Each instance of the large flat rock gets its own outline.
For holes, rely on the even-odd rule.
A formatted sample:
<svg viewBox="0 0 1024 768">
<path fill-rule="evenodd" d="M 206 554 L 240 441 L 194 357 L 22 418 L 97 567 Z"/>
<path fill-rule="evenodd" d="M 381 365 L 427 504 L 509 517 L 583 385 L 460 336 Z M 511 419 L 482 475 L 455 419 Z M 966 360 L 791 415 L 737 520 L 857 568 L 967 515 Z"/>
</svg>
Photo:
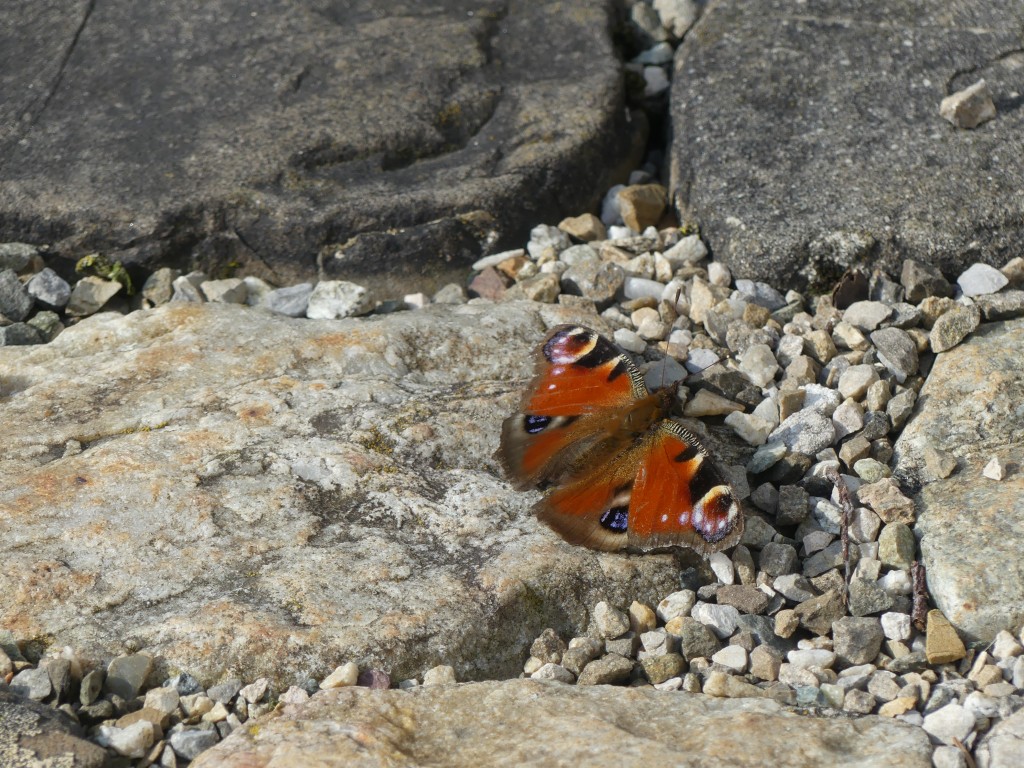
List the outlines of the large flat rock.
<svg viewBox="0 0 1024 768">
<path fill-rule="evenodd" d="M 501 239 L 521 235 L 540 218 L 585 210 L 601 194 L 607 169 L 624 158 L 631 141 L 619 65 L 612 43 L 612 2 L 561 0 L 511 4 L 490 0 L 444 0 L 428 3 L 320 0 L 134 3 L 129 0 L 9 0 L 0 16 L 0 239 L 53 244 L 55 252 L 71 259 L 96 249 L 129 263 L 198 266 L 213 274 L 240 268 L 284 283 L 316 275 L 319 266 L 329 276 L 365 277 L 387 272 L 390 288 L 416 275 L 414 290 L 431 289 Z"/>
<path fill-rule="evenodd" d="M 990 642 L 999 630 L 1018 631 L 1024 622 L 1024 490 L 1024 371 L 1020 365 L 1024 344 L 1024 321 L 1015 320 L 982 325 L 966 342 L 938 356 L 920 395 L 918 409 L 895 445 L 898 474 L 924 485 L 915 497 L 918 513 L 916 529 L 926 570 L 929 592 L 936 605 L 968 639 Z M 959 468 L 947 479 L 928 477 L 923 452 L 930 447 L 956 456 Z M 1003 481 L 983 477 L 982 469 L 995 455 L 1011 470 Z"/>
<path fill-rule="evenodd" d="M 305 704 L 286 708 L 256 728 L 240 729 L 194 761 L 194 768 L 258 768 L 271 765 L 300 764 L 360 766 L 547 766 L 551 765 L 636 766 L 662 765 L 740 768 L 771 765 L 890 766 L 897 768 L 926 768 L 931 765 L 929 740 L 922 730 L 889 718 L 831 719 L 800 717 L 764 699 L 722 700 L 686 693 L 605 686 L 580 687 L 524 680 L 417 689 L 411 692 L 338 689 L 318 694 Z"/>
<path fill-rule="evenodd" d="M 934 263 L 955 275 L 975 260 L 1001 265 L 1012 256 L 1024 233 L 1024 112 L 1020 104 L 1024 5 L 1014 0 L 978 4 L 969 0 L 870 0 L 853 5 L 837 0 L 747 2 L 720 0 L 711 4 L 678 51 L 672 95 L 674 197 L 684 217 L 696 221 L 715 255 L 741 276 L 788 286 L 795 280 L 825 288 L 851 263 L 867 263 L 897 274 L 903 257 Z M 998 110 L 997 118 L 973 130 L 956 129 L 939 115 L 940 100 L 982 78 L 986 79 Z"/>
<path fill-rule="evenodd" d="M 152 311 L 89 317 L 43 347 L 0 347 L 0 625 L 20 639 L 73 647 L 100 659 L 135 649 L 157 657 L 154 679 L 181 668 L 208 685 L 224 676 L 271 677 L 281 687 L 323 677 L 346 659 L 387 669 L 397 679 L 419 675 L 439 662 L 453 665 L 461 679 L 518 675 L 532 640 L 548 625 L 565 636 L 585 632 L 594 602 L 655 601 L 678 587 L 679 565 L 674 557 L 606 555 L 567 545 L 528 511 L 535 494 L 512 492 L 493 459 L 501 420 L 518 404 L 520 382 L 530 374 L 533 350 L 548 324 L 583 320 L 581 313 L 550 305 L 478 303 L 345 321 L 296 320 L 232 305 L 173 303 Z"/>
</svg>

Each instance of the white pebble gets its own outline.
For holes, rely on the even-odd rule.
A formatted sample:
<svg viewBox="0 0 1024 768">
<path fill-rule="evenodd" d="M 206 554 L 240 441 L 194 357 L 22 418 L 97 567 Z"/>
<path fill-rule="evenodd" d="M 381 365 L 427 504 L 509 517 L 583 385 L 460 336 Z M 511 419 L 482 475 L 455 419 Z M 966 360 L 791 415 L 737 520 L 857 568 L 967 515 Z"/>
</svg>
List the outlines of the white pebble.
<svg viewBox="0 0 1024 768">
<path fill-rule="evenodd" d="M 554 663 L 546 663 L 535 671 L 529 676 L 533 679 L 552 680 L 559 682 L 570 684 L 575 683 L 575 676 L 566 668 Z M 426 685 L 426 679 L 423 684 Z"/>
<path fill-rule="evenodd" d="M 298 686 L 290 686 L 279 698 L 279 703 L 290 704 L 301 704 L 309 699 L 309 692 Z"/>
<path fill-rule="evenodd" d="M 147 720 L 139 720 L 123 728 L 103 725 L 99 726 L 96 738 L 97 742 L 103 746 L 112 748 L 119 754 L 131 758 L 142 758 L 155 741 L 154 724 Z"/>
<path fill-rule="evenodd" d="M 676 617 L 689 616 L 696 602 L 696 595 L 693 590 L 685 589 L 670 594 L 660 601 L 656 609 L 656 614 L 661 621 L 665 623 Z"/>
<path fill-rule="evenodd" d="M 730 285 L 732 281 L 731 271 L 722 262 L 713 261 L 708 264 L 708 276 L 710 284 L 726 287 Z"/>
<path fill-rule="evenodd" d="M 1005 630 L 999 631 L 994 639 L 992 653 L 993 657 L 999 660 L 1007 659 L 1019 656 L 1024 652 L 1024 648 L 1011 633 Z"/>
<path fill-rule="evenodd" d="M 890 571 L 882 576 L 878 583 L 887 593 L 894 595 L 906 595 L 911 593 L 912 589 L 912 581 L 908 571 L 900 569 Z"/>
<path fill-rule="evenodd" d="M 663 68 L 659 66 L 645 66 L 643 70 L 643 75 L 645 82 L 644 97 L 654 97 L 663 93 L 669 88 L 670 82 Z"/>
<path fill-rule="evenodd" d="M 423 679 L 423 686 L 451 684 L 457 683 L 455 672 L 451 666 L 445 665 L 438 665 L 424 672 Z"/>
<path fill-rule="evenodd" d="M 642 353 L 646 348 L 647 344 L 638 334 L 633 331 L 628 329 L 621 328 L 615 330 L 613 337 L 616 344 L 625 351 L 637 354 Z"/>
<path fill-rule="evenodd" d="M 885 612 L 880 617 L 880 621 L 885 637 L 891 640 L 902 641 L 909 639 L 911 635 L 911 618 L 908 614 L 895 612 Z"/>
<path fill-rule="evenodd" d="M 690 349 L 685 365 L 686 369 L 692 373 L 696 373 L 704 370 L 719 362 L 721 358 L 710 349 L 702 348 Z"/>
<path fill-rule="evenodd" d="M 734 583 L 734 567 L 731 559 L 723 552 L 715 552 L 708 557 L 708 563 L 720 583 L 724 585 L 730 585 Z"/>
<path fill-rule="evenodd" d="M 720 640 L 731 636 L 735 632 L 739 619 L 740 613 L 734 606 L 713 604 L 697 602 L 691 610 L 690 615 L 707 626 Z"/>
<path fill-rule="evenodd" d="M 608 227 L 608 239 L 611 240 L 629 239 L 637 236 L 637 233 L 628 226 L 620 226 L 612 225 Z"/>
<path fill-rule="evenodd" d="M 967 768 L 966 760 L 962 751 L 956 747 L 952 746 L 937 746 L 932 755 L 932 762 L 933 768 Z"/>
<path fill-rule="evenodd" d="M 832 651 L 824 649 L 813 649 L 799 650 L 800 649 L 787 652 L 787 661 L 796 668 L 803 669 L 807 669 L 814 667 L 825 669 L 830 669 L 836 660 L 836 654 Z"/>
<path fill-rule="evenodd" d="M 950 703 L 938 710 L 927 715 L 924 719 L 923 727 L 925 731 L 943 743 L 952 745 L 955 738 L 963 743 L 975 728 L 975 716 L 960 705 L 955 703 Z"/>
<path fill-rule="evenodd" d="M 986 477 L 993 480 L 1000 481 L 1004 479 L 1006 475 L 1006 470 L 1005 465 L 997 456 L 993 456 L 983 469 L 982 474 Z"/>
<path fill-rule="evenodd" d="M 711 657 L 713 662 L 719 664 L 737 672 L 742 673 L 746 671 L 748 663 L 748 655 L 746 650 L 742 646 L 736 645 L 728 645 L 717 652 Z"/>
<path fill-rule="evenodd" d="M 665 289 L 665 285 L 654 280 L 632 276 L 626 276 L 623 285 L 623 293 L 627 299 L 650 298 L 659 301 Z"/>
<path fill-rule="evenodd" d="M 352 661 L 339 666 L 322 681 L 318 686 L 322 689 L 327 689 L 341 687 L 347 687 L 356 685 L 358 679 L 359 671 L 358 665 Z"/>
<path fill-rule="evenodd" d="M 980 263 L 973 264 L 958 277 L 957 282 L 964 296 L 970 297 L 995 293 L 1007 285 L 1009 281 L 1008 277 L 994 267 Z"/>
<path fill-rule="evenodd" d="M 757 446 L 765 444 L 769 435 L 777 425 L 777 422 L 768 421 L 754 414 L 747 414 L 740 411 L 734 411 L 726 416 L 724 422 L 742 439 L 750 445 Z"/>
<path fill-rule="evenodd" d="M 684 265 L 697 263 L 708 255 L 707 249 L 699 235 L 694 234 L 681 238 L 675 245 L 663 252 L 663 256 L 676 268 Z"/>
<path fill-rule="evenodd" d="M 764 387 L 773 381 L 775 375 L 779 370 L 779 366 L 770 347 L 765 344 L 752 344 L 739 355 L 739 369 L 751 382 L 760 387 Z"/>
</svg>

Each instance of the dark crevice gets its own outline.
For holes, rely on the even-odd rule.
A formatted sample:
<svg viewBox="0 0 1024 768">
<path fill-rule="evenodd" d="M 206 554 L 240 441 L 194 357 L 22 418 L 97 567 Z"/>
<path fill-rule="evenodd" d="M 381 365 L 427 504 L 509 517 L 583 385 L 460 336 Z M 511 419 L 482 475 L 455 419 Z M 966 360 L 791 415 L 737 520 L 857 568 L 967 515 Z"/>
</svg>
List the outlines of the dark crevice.
<svg viewBox="0 0 1024 768">
<path fill-rule="evenodd" d="M 63 55 L 59 64 L 58 70 L 47 92 L 39 109 L 29 123 L 29 128 L 35 125 L 39 118 L 46 109 L 61 84 L 67 65 L 90 18 L 95 8 L 97 0 L 88 0 L 82 19 Z"/>
<path fill-rule="evenodd" d="M 994 57 L 982 63 L 976 65 L 955 70 L 945 83 L 945 93 L 947 96 L 961 89 L 954 86 L 954 82 L 961 77 L 973 75 L 977 73 L 990 68 L 1014 56 L 1020 55 L 1024 54 L 1024 48 L 1016 48 L 1001 53 Z"/>
</svg>

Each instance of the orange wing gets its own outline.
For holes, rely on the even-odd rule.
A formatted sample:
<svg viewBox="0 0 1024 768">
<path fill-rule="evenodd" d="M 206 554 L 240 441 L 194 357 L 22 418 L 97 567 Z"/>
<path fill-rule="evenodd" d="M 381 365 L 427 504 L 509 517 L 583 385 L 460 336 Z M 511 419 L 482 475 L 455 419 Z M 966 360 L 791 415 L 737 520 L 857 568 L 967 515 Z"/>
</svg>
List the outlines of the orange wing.
<svg viewBox="0 0 1024 768">
<path fill-rule="evenodd" d="M 705 554 L 732 546 L 739 540 L 743 529 L 743 520 L 739 503 L 729 485 L 714 466 L 699 440 L 676 422 L 666 420 L 661 423 L 640 448 L 641 456 L 632 489 L 628 515 L 628 535 L 630 548 L 650 549 L 668 546 L 687 546 Z"/>
<path fill-rule="evenodd" d="M 581 326 L 563 325 L 551 330 L 539 348 L 536 360 L 536 373 L 523 398 L 520 411 L 503 422 L 499 456 L 507 472 L 520 488 L 561 480 L 595 457 L 608 451 L 609 427 L 616 422 L 615 412 L 630 406 L 648 394 L 640 373 L 628 357 L 595 331 Z"/>
<path fill-rule="evenodd" d="M 571 543 L 603 550 L 627 549 L 644 551 L 684 545 L 705 555 L 729 547 L 738 541 L 743 529 L 742 510 L 731 489 L 714 467 L 699 440 L 677 423 L 665 420 L 628 450 L 571 483 L 557 488 L 534 507 L 538 517 Z"/>
</svg>

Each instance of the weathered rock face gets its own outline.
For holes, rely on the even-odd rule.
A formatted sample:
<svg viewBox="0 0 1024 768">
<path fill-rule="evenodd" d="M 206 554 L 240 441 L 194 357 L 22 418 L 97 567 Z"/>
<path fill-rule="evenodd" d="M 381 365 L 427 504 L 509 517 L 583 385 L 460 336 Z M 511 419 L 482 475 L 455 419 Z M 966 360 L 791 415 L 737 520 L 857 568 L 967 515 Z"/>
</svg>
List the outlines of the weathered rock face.
<svg viewBox="0 0 1024 768">
<path fill-rule="evenodd" d="M 448 766 L 510 765 L 551 765 L 644 766 L 648 765 L 755 766 L 792 764 L 796 753 L 801 765 L 872 766 L 883 764 L 903 768 L 931 766 L 931 748 L 924 731 L 889 718 L 870 717 L 854 720 L 804 718 L 783 710 L 778 704 L 762 699 L 720 700 L 685 693 L 605 686 L 575 687 L 526 680 L 386 691 L 349 688 L 320 693 L 304 705 L 290 707 L 255 729 L 241 729 L 194 761 L 195 768 L 254 768 L 276 764 L 323 761 L 335 765 L 427 765 L 440 759 Z"/>
<path fill-rule="evenodd" d="M 1024 467 L 1024 371 L 1021 367 L 1021 352 L 1024 348 L 1024 322 L 1016 320 L 983 325 L 963 344 L 938 356 L 919 398 L 919 409 L 894 446 L 898 473 L 913 482 L 926 481 L 915 499 L 918 511 L 916 528 L 927 573 L 929 592 L 939 609 L 967 638 L 990 641 L 1000 629 L 1018 629 L 1024 621 L 1024 566 L 1019 555 L 1024 548 L 1024 475 L 1017 469 L 1000 482 L 983 477 L 981 471 L 994 455 L 1011 467 Z M 947 479 L 929 477 L 924 457 L 926 447 L 949 453 L 957 459 L 958 469 Z"/>
<path fill-rule="evenodd" d="M 521 234 L 540 217 L 583 211 L 603 189 L 608 157 L 625 157 L 632 138 L 623 106 L 622 80 L 611 40 L 612 3 L 569 0 L 508 4 L 485 0 L 416 4 L 401 2 L 232 2 L 139 4 L 121 0 L 101 3 L 61 0 L 45 5 L 15 0 L 6 4 L 0 31 L 0 227 L 0 239 L 52 244 L 70 259 L 97 248 L 129 264 L 197 266 L 214 275 L 231 265 L 283 282 L 316 276 L 318 256 L 328 278 L 387 274 L 391 288 L 403 277 L 417 277 L 416 290 L 427 290 L 477 257 L 488 238 Z"/>
<path fill-rule="evenodd" d="M 0 623 L 21 638 L 43 637 L 103 657 L 133 649 L 156 655 L 153 678 L 184 668 L 208 685 L 222 676 L 270 677 L 282 685 L 323 677 L 344 660 L 385 667 L 399 680 L 442 662 L 455 666 L 460 679 L 518 674 L 531 641 L 548 625 L 565 635 L 586 631 L 588 609 L 597 601 L 654 600 L 678 587 L 678 564 L 672 556 L 604 556 L 565 543 L 531 517 L 533 495 L 510 491 L 492 458 L 501 419 L 515 408 L 536 344 L 548 324 L 582 320 L 581 311 L 525 303 L 464 305 L 344 321 L 294 320 L 233 305 L 175 304 L 123 317 L 109 313 L 88 318 L 42 348 L 0 348 L 0 530 Z"/>
<path fill-rule="evenodd" d="M 712 4 L 678 51 L 673 86 L 673 181 L 675 198 L 684 218 L 695 219 L 717 259 L 725 261 L 735 274 L 790 286 L 793 277 L 824 287 L 850 264 L 865 262 L 897 274 L 903 257 L 935 264 L 954 274 L 975 261 L 1004 264 L 1024 232 L 1024 153 L 1009 150 L 1024 143 L 1024 114 L 1017 105 L 1024 5 L 1012 2 L 981 4 L 964 1 L 862 2 L 853 13 L 847 4 L 831 0 L 798 5 L 779 0 L 769 3 L 720 2 Z M 941 98 L 984 77 L 995 96 L 998 117 L 973 131 L 954 129 L 938 114 Z"/>
<path fill-rule="evenodd" d="M 72 768 L 99 768 L 107 763 L 107 754 L 103 748 L 84 739 L 84 730 L 66 714 L 0 689 L 0 764 L 14 768 L 21 766 L 68 766 Z"/>
</svg>

